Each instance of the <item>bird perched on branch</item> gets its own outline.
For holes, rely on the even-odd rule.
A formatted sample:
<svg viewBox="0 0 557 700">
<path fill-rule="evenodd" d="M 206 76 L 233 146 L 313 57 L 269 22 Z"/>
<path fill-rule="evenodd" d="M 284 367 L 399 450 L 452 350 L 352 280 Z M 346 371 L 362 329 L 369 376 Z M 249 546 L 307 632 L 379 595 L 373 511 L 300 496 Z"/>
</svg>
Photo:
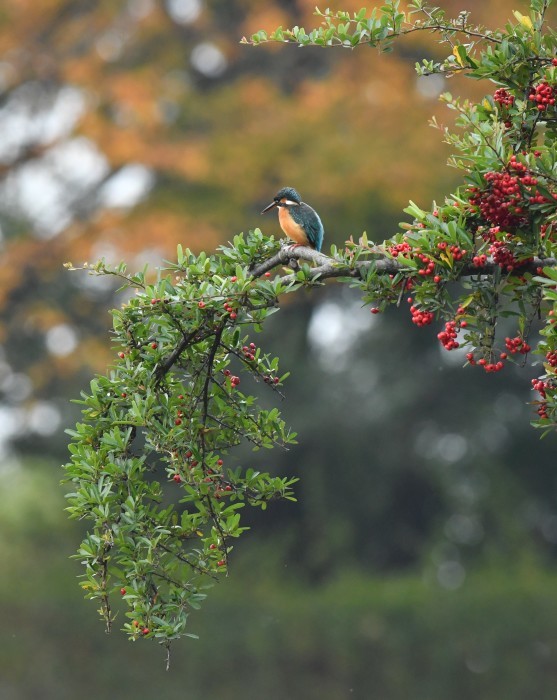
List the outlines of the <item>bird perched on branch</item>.
<svg viewBox="0 0 557 700">
<path fill-rule="evenodd" d="M 283 187 L 275 196 L 273 200 L 261 213 L 262 215 L 276 206 L 278 210 L 279 224 L 286 235 L 298 245 L 309 246 L 320 253 L 324 235 L 324 228 L 319 216 L 312 207 L 302 201 L 298 192 L 293 187 Z"/>
</svg>

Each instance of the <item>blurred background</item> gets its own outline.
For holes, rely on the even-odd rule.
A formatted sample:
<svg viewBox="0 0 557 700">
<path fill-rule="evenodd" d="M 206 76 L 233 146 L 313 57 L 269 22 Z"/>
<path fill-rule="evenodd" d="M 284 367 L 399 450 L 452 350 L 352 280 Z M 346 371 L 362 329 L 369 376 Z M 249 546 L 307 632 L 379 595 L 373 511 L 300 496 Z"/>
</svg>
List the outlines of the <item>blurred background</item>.
<svg viewBox="0 0 557 700">
<path fill-rule="evenodd" d="M 257 226 L 278 235 L 277 217 L 260 218 L 259 212 L 281 185 L 295 186 L 324 219 L 327 246 L 363 232 L 378 242 L 395 233 L 409 197 L 426 207 L 459 183 L 459 176 L 444 165 L 449 152 L 427 122 L 434 113 L 443 124 L 452 119 L 436 99 L 445 90 L 475 98 L 494 88 L 461 79 L 415 78 L 414 61 L 434 56 L 439 47 L 431 37 L 408 38 L 387 56 L 365 48 L 356 51 L 241 46 L 238 40 L 260 28 L 314 24 L 312 0 L 4 0 L 0 13 L 0 555 L 0 698 L 4 700 L 98 698 L 214 698 L 432 700 L 554 699 L 557 680 L 557 489 L 554 436 L 542 441 L 529 424 L 532 368 L 512 368 L 491 376 L 463 366 L 462 355 L 442 353 L 434 330 L 413 327 L 406 307 L 375 317 L 347 287 L 334 284 L 287 301 L 258 342 L 282 358 L 282 368 L 293 371 L 281 409 L 300 439 L 290 452 L 265 455 L 269 470 L 300 477 L 297 503 L 275 504 L 264 514 L 244 512 L 252 529 L 234 551 L 230 577 L 211 590 L 203 609 L 190 617 L 190 631 L 201 638 L 175 644 L 170 673 L 164 671 L 164 653 L 153 643 L 129 644 L 117 628 L 109 637 L 76 583 L 79 565 L 70 559 L 83 535 L 82 524 L 66 521 L 60 465 L 68 459 L 64 429 L 80 418 L 71 400 L 112 362 L 109 309 L 119 301 L 108 281 L 63 269 L 64 261 L 126 260 L 132 270 L 173 258 L 177 243 L 210 253 L 237 233 Z M 511 13 L 507 0 L 486 0 L 473 9 L 473 21 L 502 27 Z M 332 8 L 358 10 L 362 1 L 342 0 Z M 440 4 L 455 15 L 468 5 L 446 0 Z"/>
</svg>

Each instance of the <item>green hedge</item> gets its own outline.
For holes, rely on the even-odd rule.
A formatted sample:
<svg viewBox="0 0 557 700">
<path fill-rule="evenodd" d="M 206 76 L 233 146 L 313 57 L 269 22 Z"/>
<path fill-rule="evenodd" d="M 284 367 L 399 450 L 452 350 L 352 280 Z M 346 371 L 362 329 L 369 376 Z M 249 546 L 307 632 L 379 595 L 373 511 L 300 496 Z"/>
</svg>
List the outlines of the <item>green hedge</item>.
<svg viewBox="0 0 557 700">
<path fill-rule="evenodd" d="M 105 636 L 91 606 L 72 593 L 49 600 L 11 601 L 1 613 L 7 633 L 0 640 L 1 697 L 53 699 L 115 697 L 122 699 L 144 697 L 232 700 L 250 698 L 273 700 L 363 698 L 382 700 L 520 700 L 528 698 L 554 700 L 557 677 L 557 615 L 556 576 L 533 571 L 530 575 L 477 574 L 457 591 L 444 591 L 417 578 L 376 580 L 356 574 L 320 588 L 301 587 L 278 579 L 251 580 L 249 572 L 235 571 L 236 580 L 224 582 L 193 620 L 191 629 L 200 635 L 200 640 L 180 642 L 173 651 L 171 671 L 164 672 L 164 653 L 151 643 L 129 644 L 119 632 Z"/>
<path fill-rule="evenodd" d="M 470 574 L 459 589 L 448 592 L 429 576 L 375 578 L 356 571 L 321 586 L 302 583 L 299 573 L 285 567 L 283 555 L 271 562 L 256 538 L 234 556 L 231 577 L 218 584 L 202 609 L 190 618 L 190 631 L 199 634 L 200 640 L 183 640 L 173 648 L 171 671 L 166 674 L 164 651 L 148 640 L 130 644 L 117 629 L 123 618 L 117 618 L 115 631 L 107 637 L 91 603 L 84 600 L 75 579 L 80 567 L 68 559 L 80 534 L 63 518 L 63 496 L 52 488 L 56 470 L 5 473 L 0 485 L 8 495 L 0 514 L 0 551 L 4 573 L 0 577 L 0 699 L 5 700 L 80 700 L 156 698 L 163 700 L 336 700 L 347 698 L 382 700 L 552 700 L 557 696 L 557 574 L 527 563 L 527 555 L 511 571 L 500 566 Z"/>
</svg>

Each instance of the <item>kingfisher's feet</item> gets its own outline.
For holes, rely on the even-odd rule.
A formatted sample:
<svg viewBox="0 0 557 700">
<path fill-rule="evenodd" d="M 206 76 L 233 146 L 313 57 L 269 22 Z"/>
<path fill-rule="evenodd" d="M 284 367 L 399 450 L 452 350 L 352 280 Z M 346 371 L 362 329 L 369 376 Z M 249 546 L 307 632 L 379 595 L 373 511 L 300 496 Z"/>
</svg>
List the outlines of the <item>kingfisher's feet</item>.
<svg viewBox="0 0 557 700">
<path fill-rule="evenodd" d="M 292 250 L 298 247 L 305 247 L 303 244 L 299 243 L 290 243 L 287 239 L 283 239 L 281 243 L 282 248 L 290 250 Z"/>
</svg>

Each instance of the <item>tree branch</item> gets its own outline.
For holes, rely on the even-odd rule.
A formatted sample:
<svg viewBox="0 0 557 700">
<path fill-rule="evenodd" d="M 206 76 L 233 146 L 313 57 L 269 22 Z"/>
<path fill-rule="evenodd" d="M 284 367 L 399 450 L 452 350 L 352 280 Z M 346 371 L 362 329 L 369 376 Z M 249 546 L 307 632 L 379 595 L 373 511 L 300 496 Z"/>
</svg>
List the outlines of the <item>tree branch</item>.
<svg viewBox="0 0 557 700">
<path fill-rule="evenodd" d="M 167 374 L 183 352 L 194 340 L 201 329 L 201 327 L 196 327 L 189 333 L 185 333 L 181 328 L 182 335 L 182 339 L 173 351 L 161 361 L 155 372 L 155 376 L 157 384 L 161 381 L 163 377 Z M 207 334 L 196 341 L 199 342 L 209 336 L 211 334 Z"/>
<path fill-rule="evenodd" d="M 373 264 L 378 275 L 395 274 L 405 271 L 410 273 L 415 270 L 391 258 L 378 248 L 373 252 L 377 256 L 373 261 L 369 260 L 358 262 L 350 265 L 304 246 L 284 246 L 278 253 L 251 269 L 252 277 L 258 277 L 280 265 L 286 265 L 296 269 L 299 260 L 316 264 L 310 271 L 311 278 L 321 280 L 340 277 L 363 278 L 363 273 Z M 490 256 L 480 269 L 470 262 L 462 267 L 460 276 L 465 277 L 479 275 L 493 275 L 496 270 L 500 270 L 499 266 Z M 514 269 L 512 274 L 520 275 L 526 272 L 536 274 L 538 268 L 546 266 L 553 267 L 557 266 L 557 258 L 542 258 L 536 257 Z M 284 279 L 287 283 L 291 276 L 287 275 Z"/>
</svg>

